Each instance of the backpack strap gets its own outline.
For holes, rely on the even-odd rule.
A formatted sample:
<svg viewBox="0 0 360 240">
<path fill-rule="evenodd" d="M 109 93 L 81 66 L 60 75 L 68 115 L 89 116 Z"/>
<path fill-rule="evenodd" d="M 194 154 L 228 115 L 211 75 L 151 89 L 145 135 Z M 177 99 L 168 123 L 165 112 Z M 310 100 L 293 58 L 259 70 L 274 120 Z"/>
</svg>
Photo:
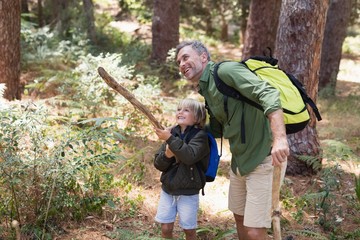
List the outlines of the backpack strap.
<svg viewBox="0 0 360 240">
<path fill-rule="evenodd" d="M 233 87 L 229 86 L 222 81 L 218 75 L 218 69 L 219 67 L 224 61 L 216 64 L 214 68 L 214 78 L 215 84 L 217 88 L 224 96 L 224 110 L 227 116 L 227 120 L 229 118 L 228 107 L 228 103 L 227 105 L 228 100 L 228 96 L 229 96 L 240 101 L 245 102 L 254 107 L 258 108 L 258 109 L 263 111 L 263 109 L 261 105 L 245 97 L 241 94 L 235 89 Z M 245 144 L 245 128 L 244 111 L 244 107 L 243 109 L 241 123 L 241 142 Z M 251 70 L 245 65 L 250 72 Z"/>
<path fill-rule="evenodd" d="M 218 75 L 218 70 L 219 66 L 224 62 L 220 62 L 216 64 L 214 68 L 214 78 L 215 84 L 217 88 L 220 92 L 226 96 L 229 96 L 233 98 L 238 100 L 243 101 L 263 111 L 263 109 L 261 105 L 251 100 L 250 100 L 242 95 L 235 89 L 233 87 L 229 86 L 222 81 Z M 225 112 L 228 114 L 227 102 L 226 104 L 224 103 Z M 227 101 L 226 97 L 225 99 L 224 97 L 224 101 Z"/>
<path fill-rule="evenodd" d="M 221 137 L 220 141 L 221 141 L 220 149 L 220 153 L 219 157 L 223 156 L 222 155 L 223 139 L 223 127 L 221 124 Z M 210 108 L 206 100 L 205 101 L 205 108 L 208 112 L 210 115 L 210 112 L 212 116 L 212 114 Z M 224 103 L 225 105 L 225 102 Z"/>
<path fill-rule="evenodd" d="M 284 71 L 285 73 L 289 78 L 293 84 L 299 91 L 305 103 L 309 104 L 309 105 L 313 110 L 315 114 L 318 121 L 321 121 L 322 119 L 322 118 L 318 109 L 316 105 L 313 100 L 309 97 L 304 88 L 303 84 L 292 75 Z"/>
</svg>

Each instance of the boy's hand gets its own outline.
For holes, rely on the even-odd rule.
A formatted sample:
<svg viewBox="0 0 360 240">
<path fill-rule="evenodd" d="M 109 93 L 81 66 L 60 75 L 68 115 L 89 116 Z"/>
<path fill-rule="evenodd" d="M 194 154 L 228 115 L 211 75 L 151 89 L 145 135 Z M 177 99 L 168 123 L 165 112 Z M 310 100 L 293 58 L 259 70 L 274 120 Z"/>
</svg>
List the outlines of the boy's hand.
<svg viewBox="0 0 360 240">
<path fill-rule="evenodd" d="M 174 156 L 173 152 L 169 149 L 168 145 L 166 145 L 165 156 L 168 158 L 174 157 Z"/>
<path fill-rule="evenodd" d="M 160 140 L 161 140 L 165 141 L 169 139 L 171 135 L 170 130 L 171 129 L 166 129 L 162 130 L 164 129 L 155 128 L 155 132 Z"/>
</svg>

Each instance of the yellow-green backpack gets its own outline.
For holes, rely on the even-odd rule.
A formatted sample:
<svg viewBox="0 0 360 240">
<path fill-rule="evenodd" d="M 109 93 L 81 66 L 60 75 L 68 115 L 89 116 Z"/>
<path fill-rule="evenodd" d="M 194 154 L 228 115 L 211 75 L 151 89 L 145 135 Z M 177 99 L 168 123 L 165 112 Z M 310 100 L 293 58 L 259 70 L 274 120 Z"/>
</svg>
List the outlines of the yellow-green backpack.
<svg viewBox="0 0 360 240">
<path fill-rule="evenodd" d="M 277 59 L 266 56 L 255 56 L 240 62 L 240 63 L 245 65 L 249 70 L 258 76 L 262 80 L 266 81 L 280 91 L 280 99 L 284 114 L 284 120 L 287 134 L 295 133 L 304 129 L 308 123 L 310 119 L 309 113 L 306 105 L 308 104 L 313 110 L 319 122 L 321 119 L 320 113 L 313 100 L 309 97 L 300 81 L 298 80 L 292 75 L 280 69 L 277 64 Z M 260 104 L 258 104 L 241 95 L 238 91 L 224 83 L 219 77 L 217 73 L 217 69 L 222 62 L 216 64 L 214 71 L 214 77 L 215 83 L 219 91 L 225 95 L 245 102 L 261 110 L 263 110 Z M 226 112 L 227 104 L 224 104 Z"/>
</svg>

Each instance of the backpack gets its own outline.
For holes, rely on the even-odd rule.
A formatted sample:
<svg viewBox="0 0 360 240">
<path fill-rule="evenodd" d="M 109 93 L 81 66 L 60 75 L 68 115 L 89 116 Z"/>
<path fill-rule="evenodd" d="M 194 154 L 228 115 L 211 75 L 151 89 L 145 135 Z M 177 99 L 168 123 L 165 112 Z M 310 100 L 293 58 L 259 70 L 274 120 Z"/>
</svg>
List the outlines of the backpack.
<svg viewBox="0 0 360 240">
<path fill-rule="evenodd" d="M 313 100 L 308 95 L 301 82 L 295 78 L 292 74 L 287 73 L 279 68 L 277 64 L 278 60 L 270 56 L 254 56 L 240 62 L 242 64 L 262 80 L 266 81 L 280 91 L 280 99 L 284 114 L 284 121 L 286 129 L 286 133 L 290 134 L 298 132 L 304 129 L 310 120 L 310 116 L 306 104 L 308 104 L 313 110 L 318 121 L 320 121 L 321 117 L 318 109 Z M 219 77 L 217 72 L 219 67 L 222 62 L 215 64 L 214 73 L 214 78 L 216 86 L 221 93 L 225 95 L 245 102 L 263 111 L 262 106 L 241 95 L 238 91 L 224 83 Z M 227 114 L 227 97 L 224 98 L 224 105 L 225 111 Z M 245 141 L 244 136 L 242 136 L 243 143 Z M 242 129 L 245 130 L 242 121 Z"/>
<path fill-rule="evenodd" d="M 208 167 L 206 172 L 205 173 L 206 178 L 206 182 L 213 182 L 215 179 L 217 173 L 218 167 L 220 160 L 221 154 L 219 155 L 217 143 L 215 139 L 211 133 L 207 132 L 208 136 L 209 143 L 210 149 L 210 154 Z"/>
<path fill-rule="evenodd" d="M 208 137 L 208 141 L 210 149 L 210 151 L 209 162 L 207 170 L 205 172 L 206 182 L 212 182 L 215 180 L 220 160 L 221 154 L 219 155 L 217 143 L 215 139 L 211 133 L 207 131 Z M 188 136 L 185 140 L 186 143 L 188 143 L 192 137 L 196 135 L 200 130 L 201 129 L 197 128 L 196 127 L 197 131 L 193 131 L 190 136 Z"/>
</svg>

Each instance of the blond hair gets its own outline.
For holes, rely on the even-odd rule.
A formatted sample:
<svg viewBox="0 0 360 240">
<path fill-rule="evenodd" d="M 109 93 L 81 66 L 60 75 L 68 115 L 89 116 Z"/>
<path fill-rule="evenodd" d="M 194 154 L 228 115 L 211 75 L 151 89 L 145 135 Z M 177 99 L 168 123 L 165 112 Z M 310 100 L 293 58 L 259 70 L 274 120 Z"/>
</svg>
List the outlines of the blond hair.
<svg viewBox="0 0 360 240">
<path fill-rule="evenodd" d="M 195 125 L 200 128 L 202 128 L 205 126 L 206 120 L 206 113 L 205 104 L 198 101 L 194 99 L 188 98 L 184 98 L 186 99 L 181 100 L 178 105 L 178 108 L 189 108 L 192 112 L 194 115 L 195 121 L 196 121 Z"/>
</svg>

